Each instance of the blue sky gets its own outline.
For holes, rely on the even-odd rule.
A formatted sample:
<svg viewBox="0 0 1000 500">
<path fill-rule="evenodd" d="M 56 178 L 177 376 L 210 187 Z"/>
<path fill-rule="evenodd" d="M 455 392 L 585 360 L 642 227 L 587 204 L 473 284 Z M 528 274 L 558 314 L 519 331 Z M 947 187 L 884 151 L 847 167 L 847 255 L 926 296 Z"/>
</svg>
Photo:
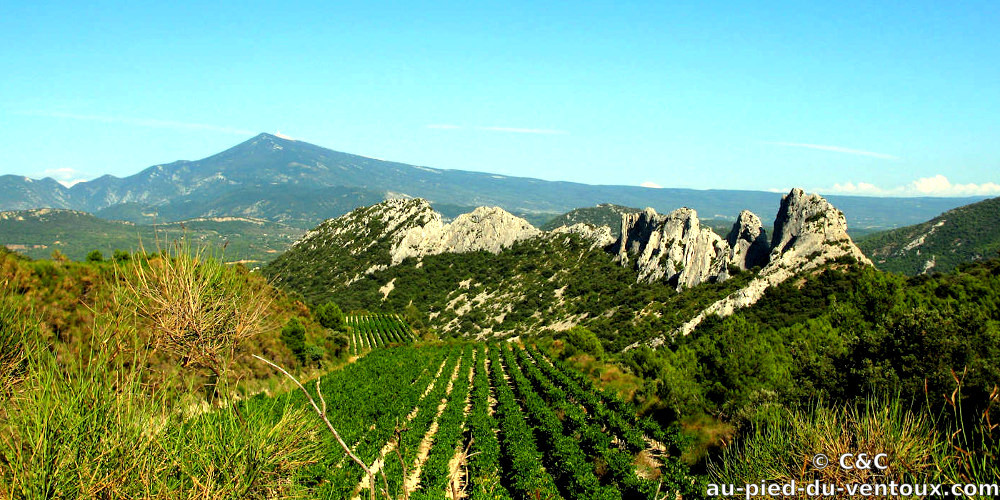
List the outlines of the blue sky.
<svg viewBox="0 0 1000 500">
<path fill-rule="evenodd" d="M 602 184 L 785 190 L 794 185 L 817 191 L 882 195 L 1000 195 L 1000 2 L 650 2 L 646 3 L 432 2 L 201 3 L 177 1 L 150 5 L 98 2 L 2 2 L 0 14 L 0 174 L 51 176 L 67 182 L 111 173 L 122 177 L 154 164 L 209 156 L 261 132 L 277 132 L 337 150 L 420 165 Z"/>
</svg>

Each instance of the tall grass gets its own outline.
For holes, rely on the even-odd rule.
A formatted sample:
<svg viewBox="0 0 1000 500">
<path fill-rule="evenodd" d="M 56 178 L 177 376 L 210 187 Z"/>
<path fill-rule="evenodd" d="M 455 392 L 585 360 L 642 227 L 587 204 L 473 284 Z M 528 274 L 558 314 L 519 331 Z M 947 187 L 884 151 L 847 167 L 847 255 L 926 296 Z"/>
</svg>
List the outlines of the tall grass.
<svg viewBox="0 0 1000 500">
<path fill-rule="evenodd" d="M 223 382 L 207 412 L 187 412 L 181 398 L 146 382 L 151 349 L 169 350 L 184 369 L 209 368 L 218 374 L 239 341 L 256 332 L 267 301 L 235 273 L 202 254 L 177 247 L 153 262 L 136 259 L 118 273 L 118 301 L 110 314 L 97 314 L 92 337 L 77 359 L 67 364 L 44 345 L 26 314 L 9 306 L 5 297 L 0 297 L 0 390 L 0 498 L 275 498 L 301 495 L 293 480 L 296 470 L 321 458 L 315 417 L 298 408 L 286 406 L 287 398 L 237 400 L 225 397 L 230 390 Z"/>
<path fill-rule="evenodd" d="M 786 482 L 792 480 L 802 483 L 816 480 L 839 485 L 863 483 L 965 483 L 990 484 L 1000 481 L 1000 447 L 998 425 L 991 422 L 990 412 L 1000 399 L 1000 390 L 994 390 L 983 412 L 966 419 L 962 414 L 961 381 L 956 377 L 957 387 L 943 413 L 932 413 L 930 405 L 909 405 L 897 394 L 878 394 L 849 404 L 834 406 L 818 403 L 807 409 L 791 410 L 777 406 L 769 407 L 760 414 L 747 433 L 723 451 L 720 458 L 708 467 L 715 482 L 741 484 L 765 481 Z M 836 461 L 844 453 L 888 454 L 888 470 L 864 469 L 843 470 Z M 830 458 L 829 466 L 819 469 L 814 466 L 813 457 L 821 453 Z"/>
<path fill-rule="evenodd" d="M 724 450 L 719 462 L 710 464 L 710 473 L 717 482 L 741 484 L 768 481 L 786 482 L 792 480 L 802 483 L 817 480 L 838 485 L 879 482 L 932 482 L 941 478 L 940 466 L 950 460 L 947 443 L 926 414 L 913 411 L 896 395 L 873 395 L 865 400 L 841 406 L 828 406 L 820 402 L 805 410 L 792 410 L 772 406 L 763 413 L 746 436 Z M 882 453 L 888 454 L 889 470 L 863 469 L 844 470 L 837 464 L 838 458 L 847 453 L 854 454 L 867 453 L 869 457 Z M 819 453 L 830 458 L 829 466 L 821 469 L 814 467 L 812 460 Z"/>
<path fill-rule="evenodd" d="M 953 370 L 952 375 L 956 385 L 954 391 L 945 398 L 946 405 L 942 414 L 937 418 L 941 426 L 946 426 L 947 441 L 951 452 L 951 458 L 943 468 L 942 474 L 952 483 L 1000 483 L 1000 424 L 993 422 L 992 412 L 1000 403 L 1000 387 L 994 386 L 985 403 L 978 402 L 977 411 L 971 411 L 966 408 L 968 402 L 962 396 L 965 373 L 960 378 Z"/>
<path fill-rule="evenodd" d="M 7 303 L 7 298 L 0 294 L 0 410 L 2 410 L 4 401 L 8 398 L 12 389 L 23 379 L 27 362 L 27 345 L 34 336 L 29 334 L 29 326 L 22 321 L 17 311 Z M 7 289 L 8 283 L 3 283 L 3 290 Z"/>
</svg>

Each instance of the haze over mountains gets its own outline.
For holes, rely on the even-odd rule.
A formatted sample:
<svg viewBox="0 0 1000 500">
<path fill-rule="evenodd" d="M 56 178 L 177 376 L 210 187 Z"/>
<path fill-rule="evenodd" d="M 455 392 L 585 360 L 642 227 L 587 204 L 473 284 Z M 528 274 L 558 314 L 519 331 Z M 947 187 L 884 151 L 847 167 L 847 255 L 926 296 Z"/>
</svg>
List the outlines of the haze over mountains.
<svg viewBox="0 0 1000 500">
<path fill-rule="evenodd" d="M 426 197 L 445 217 L 453 217 L 477 206 L 496 205 L 539 225 L 556 215 L 580 207 L 609 202 L 633 207 L 652 207 L 664 213 L 683 206 L 694 208 L 704 219 L 727 218 L 744 209 L 766 214 L 781 200 L 781 193 L 734 190 L 655 189 L 633 186 L 588 185 L 457 170 L 446 170 L 404 164 L 333 151 L 322 147 L 263 133 L 230 149 L 204 159 L 155 165 L 129 177 L 119 178 L 108 175 L 67 188 L 50 178 L 38 180 L 12 175 L 0 176 L 0 211 L 36 208 L 67 208 L 95 213 L 99 216 L 142 223 L 182 220 L 197 217 L 237 216 L 263 218 L 307 229 L 324 220 L 388 198 Z M 880 198 L 849 196 L 826 197 L 845 213 L 853 228 L 882 229 L 923 222 L 948 210 L 983 198 Z"/>
</svg>

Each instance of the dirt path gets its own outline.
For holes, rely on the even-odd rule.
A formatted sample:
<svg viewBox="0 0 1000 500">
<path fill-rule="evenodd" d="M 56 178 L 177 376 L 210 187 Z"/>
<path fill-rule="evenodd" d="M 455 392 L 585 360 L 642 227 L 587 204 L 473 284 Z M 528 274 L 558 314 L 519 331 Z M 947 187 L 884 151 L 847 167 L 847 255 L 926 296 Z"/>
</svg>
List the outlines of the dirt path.
<svg viewBox="0 0 1000 500">
<path fill-rule="evenodd" d="M 495 414 L 497 402 L 494 389 L 491 382 L 488 395 L 488 413 L 491 417 Z M 491 373 L 491 360 L 487 355 L 490 347 L 486 346 L 484 352 L 484 366 L 487 376 L 487 380 L 492 380 L 489 374 Z"/>
<path fill-rule="evenodd" d="M 461 360 L 456 365 L 451 375 L 443 397 L 438 406 L 434 417 L 428 430 L 425 434 L 418 447 L 417 455 L 415 459 L 409 475 L 405 480 L 403 485 L 407 495 L 415 490 L 420 484 L 420 475 L 423 465 L 425 464 L 434 443 L 433 441 L 439 427 L 439 419 L 446 407 L 453 389 L 455 381 L 458 377 L 461 365 Z"/>
<path fill-rule="evenodd" d="M 464 497 L 465 478 L 463 474 L 459 474 L 459 468 L 463 461 L 463 455 L 465 442 L 463 438 L 456 444 L 453 455 L 448 464 L 449 477 L 449 481 L 446 495 L 452 492 L 458 492 L 457 496 L 451 496 L 455 499 Z M 469 386 L 469 390 L 466 396 L 463 409 L 463 421 L 461 425 L 462 435 L 464 436 L 467 420 L 471 410 L 471 400 L 477 351 L 473 349 L 468 377 Z"/>
<path fill-rule="evenodd" d="M 446 363 L 449 360 L 446 358 L 439 367 L 434 377 L 418 401 L 417 405 L 413 409 L 407 416 L 403 424 L 404 426 L 410 422 L 417 414 L 424 398 L 432 391 L 440 377 Z M 377 475 L 384 465 L 386 456 L 395 449 L 395 443 L 389 440 L 382 448 L 379 453 L 379 457 L 371 466 L 371 474 Z M 362 491 L 371 487 L 371 479 L 370 475 L 365 475 L 355 488 L 352 496 L 352 500 L 360 500 Z"/>
</svg>

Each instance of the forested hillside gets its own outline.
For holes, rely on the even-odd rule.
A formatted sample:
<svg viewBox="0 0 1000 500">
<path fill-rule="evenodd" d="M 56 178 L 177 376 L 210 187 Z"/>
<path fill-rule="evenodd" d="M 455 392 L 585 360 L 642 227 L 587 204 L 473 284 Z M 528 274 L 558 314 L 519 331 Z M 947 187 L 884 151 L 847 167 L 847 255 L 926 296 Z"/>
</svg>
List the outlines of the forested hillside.
<svg viewBox="0 0 1000 500">
<path fill-rule="evenodd" d="M 930 272 L 949 272 L 963 263 L 996 257 L 1000 251 L 1000 198 L 994 198 L 950 210 L 924 223 L 873 234 L 859 241 L 859 245 L 880 269 L 912 275 Z"/>
<path fill-rule="evenodd" d="M 630 213 L 639 213 L 641 209 L 612 204 L 600 204 L 594 207 L 579 208 L 553 218 L 539 228 L 548 231 L 563 226 L 570 226 L 580 223 L 596 226 L 608 226 L 611 230 L 613 237 L 620 236 L 622 215 Z"/>
<path fill-rule="evenodd" d="M 488 335 L 515 336 L 529 331 L 562 330 L 579 323 L 598 333 L 611 350 L 620 350 L 631 343 L 644 340 L 678 327 L 703 308 L 743 285 L 752 277 L 752 273 L 744 273 L 722 283 L 704 284 L 681 294 L 660 283 L 637 282 L 635 272 L 616 263 L 601 249 L 591 248 L 591 242 L 576 235 L 559 235 L 536 238 L 518 243 L 496 255 L 487 252 L 451 253 L 423 257 L 418 267 L 415 259 L 366 275 L 361 279 L 326 295 L 316 295 L 317 300 L 335 299 L 347 309 L 379 306 L 391 310 L 402 310 L 412 305 L 428 323 L 447 336 Z M 385 289 L 383 283 L 393 283 L 391 290 Z"/>
</svg>

